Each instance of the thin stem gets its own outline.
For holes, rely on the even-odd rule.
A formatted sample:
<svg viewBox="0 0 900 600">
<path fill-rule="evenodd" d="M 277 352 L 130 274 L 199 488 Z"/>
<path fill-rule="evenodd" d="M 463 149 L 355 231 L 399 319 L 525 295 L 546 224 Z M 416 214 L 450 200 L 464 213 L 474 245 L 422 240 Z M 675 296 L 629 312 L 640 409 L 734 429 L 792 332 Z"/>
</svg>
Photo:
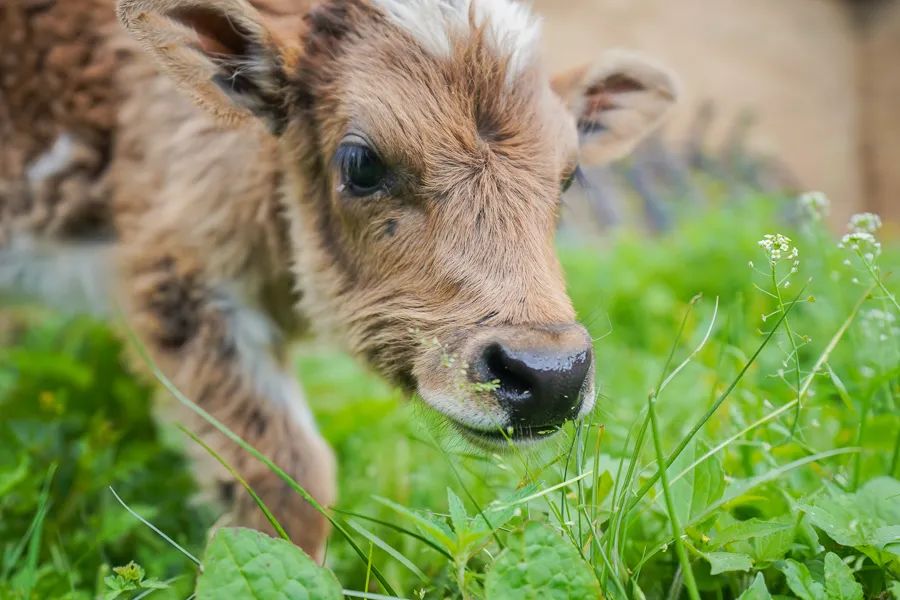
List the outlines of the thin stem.
<svg viewBox="0 0 900 600">
<path fill-rule="evenodd" d="M 655 409 L 656 397 L 652 393 L 649 399 L 649 413 L 651 425 L 651 431 L 658 461 L 661 466 L 660 478 L 667 510 L 671 524 L 676 552 L 680 563 L 685 585 L 692 600 L 699 600 L 700 596 L 696 584 L 688 556 L 681 539 L 682 531 L 674 506 L 669 485 L 666 469 L 662 467 L 664 458 Z"/>
<path fill-rule="evenodd" d="M 651 477 L 631 500 L 624 510 L 627 515 L 652 488 L 659 479 L 661 473 L 670 466 L 684 450 L 693 438 L 715 413 L 739 383 L 774 335 L 783 321 L 788 315 L 804 292 L 806 288 L 805 284 L 791 303 L 787 306 L 785 311 L 763 341 L 729 385 L 718 397 L 702 417 L 697 421 L 688 434 L 670 454 L 663 464 L 660 464 L 657 473 Z"/>
<path fill-rule="evenodd" d="M 898 466 L 900 466 L 900 430 L 898 430 L 895 441 L 894 449 L 890 467 L 889 474 L 892 477 L 896 477 L 900 476 L 900 473 L 898 473 Z"/>
<path fill-rule="evenodd" d="M 796 429 L 798 425 L 801 413 L 802 401 L 799 395 L 801 384 L 800 362 L 799 351 L 789 320 L 785 317 L 784 324 L 791 346 L 795 369 L 796 381 L 797 401 L 794 420 L 791 426 L 790 433 L 791 438 L 795 437 Z M 784 314 L 785 308 L 784 301 L 776 275 L 776 265 L 773 261 L 771 264 L 771 277 L 774 290 L 778 302 L 779 310 Z"/>
<path fill-rule="evenodd" d="M 826 365 L 831 354 L 858 314 L 870 293 L 874 290 L 874 286 L 870 286 L 861 296 L 845 320 L 834 334 L 817 359 L 811 371 L 804 380 L 798 392 L 798 397 L 756 421 L 717 445 L 687 467 L 673 478 L 672 482 L 679 480 L 700 464 L 738 439 L 791 409 L 805 397 L 816 375 Z M 898 457 L 896 453 L 900 453 L 900 433 L 898 433 L 897 446 L 895 453 L 895 461 Z M 890 473 L 894 472 L 893 467 Z"/>
<path fill-rule="evenodd" d="M 611 528 L 612 533 L 610 550 L 614 546 L 618 546 L 620 539 L 624 534 L 625 517 L 633 504 L 629 504 L 625 511 L 617 511 L 616 506 L 620 501 L 621 505 L 625 505 L 637 467 L 650 421 L 649 413 L 644 419 L 638 434 L 621 490 L 621 499 L 614 488 L 612 513 L 616 515 Z M 698 294 L 692 298 L 685 312 L 661 373 L 658 383 L 653 393 L 657 396 L 670 379 L 666 375 L 672 362 L 687 325 L 688 319 L 700 297 Z M 699 347 L 690 356 L 688 360 L 699 351 Z M 709 335 L 709 330 L 701 345 L 705 342 Z M 685 363 L 681 364 L 676 370 L 680 370 Z M 619 482 L 617 476 L 616 489 Z M 716 312 L 718 307 L 717 299 Z"/>
<path fill-rule="evenodd" d="M 882 280 L 879 273 L 874 269 L 873 264 L 866 260 L 861 251 L 857 250 L 858 255 L 862 261 L 874 282 L 891 302 L 898 311 L 900 311 L 900 304 L 894 295 L 886 286 Z"/>
</svg>

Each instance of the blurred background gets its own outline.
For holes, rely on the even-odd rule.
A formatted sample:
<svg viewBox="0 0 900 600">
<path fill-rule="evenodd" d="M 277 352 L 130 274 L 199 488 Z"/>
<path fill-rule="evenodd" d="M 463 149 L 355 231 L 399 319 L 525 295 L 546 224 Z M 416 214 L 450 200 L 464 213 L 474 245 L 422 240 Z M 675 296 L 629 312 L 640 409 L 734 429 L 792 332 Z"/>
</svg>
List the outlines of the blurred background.
<svg viewBox="0 0 900 600">
<path fill-rule="evenodd" d="M 704 194 L 684 176 L 686 169 L 699 171 L 727 185 L 732 195 L 741 187 L 790 192 L 813 189 L 825 192 L 832 201 L 831 225 L 841 231 L 851 213 L 873 211 L 896 224 L 900 218 L 900 32 L 900 2 L 889 0 L 580 0 L 534 0 L 535 9 L 544 16 L 544 50 L 553 68 L 577 65 L 608 47 L 630 48 L 662 61 L 681 77 L 684 101 L 659 138 L 650 141 L 614 178 L 603 172 L 593 174 L 593 209 L 606 224 L 625 218 L 627 188 L 638 189 L 654 227 L 665 225 L 664 209 L 655 205 L 673 193 L 683 200 L 702 200 Z"/>
</svg>

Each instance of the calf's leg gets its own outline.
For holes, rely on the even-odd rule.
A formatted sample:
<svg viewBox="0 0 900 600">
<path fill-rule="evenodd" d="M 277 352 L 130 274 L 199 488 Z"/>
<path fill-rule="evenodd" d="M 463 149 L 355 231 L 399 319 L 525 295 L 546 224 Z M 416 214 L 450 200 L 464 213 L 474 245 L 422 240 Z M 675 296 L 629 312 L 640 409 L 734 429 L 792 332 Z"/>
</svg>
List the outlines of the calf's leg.
<svg viewBox="0 0 900 600">
<path fill-rule="evenodd" d="M 122 272 L 125 301 L 131 322 L 163 372 L 187 396 L 276 463 L 304 487 L 321 504 L 328 507 L 335 499 L 333 454 L 316 429 L 298 384 L 285 365 L 285 346 L 281 331 L 267 315 L 255 306 L 253 295 L 238 281 L 213 280 L 204 274 L 201 263 L 185 253 L 149 251 L 146 245 L 125 255 Z M 329 529 L 327 520 L 262 464 L 197 416 L 186 412 L 180 417 L 242 475 L 268 506 L 296 544 L 321 562 Z M 231 523 L 268 531 L 272 529 L 248 494 L 218 466 L 207 460 L 199 475 L 218 490 L 231 505 Z"/>
</svg>

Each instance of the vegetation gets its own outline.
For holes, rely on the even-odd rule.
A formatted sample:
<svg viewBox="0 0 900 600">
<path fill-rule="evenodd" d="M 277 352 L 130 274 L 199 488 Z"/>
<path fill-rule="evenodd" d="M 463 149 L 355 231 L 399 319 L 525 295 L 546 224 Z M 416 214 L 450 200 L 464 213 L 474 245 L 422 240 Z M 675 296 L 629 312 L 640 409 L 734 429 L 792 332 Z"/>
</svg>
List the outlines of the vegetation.
<svg viewBox="0 0 900 600">
<path fill-rule="evenodd" d="M 579 315 L 596 339 L 601 397 L 594 415 L 541 447 L 484 455 L 463 444 L 419 404 L 406 401 L 337 352 L 313 343 L 302 348 L 297 367 L 325 435 L 334 445 L 340 460 L 340 502 L 332 514 L 340 529 L 332 537 L 325 570 L 317 567 L 292 545 L 245 530 L 223 529 L 206 545 L 216 510 L 200 501 L 182 453 L 191 438 L 151 418 L 152 378 L 131 373 L 121 337 L 93 321 L 55 316 L 23 307 L 5 310 L 0 359 L 0 598 L 185 598 L 196 588 L 197 598 L 330 598 L 351 597 L 456 598 L 737 598 L 900 598 L 900 309 L 897 305 L 900 247 L 879 244 L 873 219 L 857 221 L 840 248 L 818 221 L 822 202 L 808 196 L 798 212 L 787 201 L 759 198 L 681 216 L 679 225 L 661 238 L 620 231 L 601 244 L 562 236 L 560 251 Z M 132 512 L 168 536 L 165 540 Z"/>
</svg>

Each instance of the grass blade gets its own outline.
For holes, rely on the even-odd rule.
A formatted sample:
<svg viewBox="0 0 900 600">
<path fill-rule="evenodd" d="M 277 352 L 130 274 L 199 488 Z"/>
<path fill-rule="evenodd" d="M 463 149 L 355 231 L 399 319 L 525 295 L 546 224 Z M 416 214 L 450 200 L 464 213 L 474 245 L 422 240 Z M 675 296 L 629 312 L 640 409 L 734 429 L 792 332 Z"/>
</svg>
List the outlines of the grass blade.
<svg viewBox="0 0 900 600">
<path fill-rule="evenodd" d="M 153 531 L 173 547 L 180 551 L 184 555 L 197 565 L 202 570 L 201 562 L 195 556 L 150 522 L 144 518 L 126 504 L 110 485 L 109 490 L 126 511 L 142 523 Z"/>
<path fill-rule="evenodd" d="M 420 569 L 401 553 L 375 534 L 366 529 L 361 525 L 352 520 L 348 520 L 348 525 L 367 539 L 373 544 L 388 554 L 424 582 L 430 582 L 428 578 Z"/>
<path fill-rule="evenodd" d="M 289 542 L 292 541 L 281 525 L 264 502 L 252 488 L 249 484 L 236 470 L 233 466 L 207 444 L 197 435 L 183 426 L 179 424 L 179 429 L 187 435 L 213 457 L 230 473 L 233 478 L 241 484 L 264 514 L 266 518 L 281 538 Z"/>
<path fill-rule="evenodd" d="M 452 555 L 439 545 L 420 534 L 396 524 L 359 513 L 339 509 L 335 509 L 335 512 L 371 522 L 394 530 L 414 538 L 430 547 L 447 558 L 449 561 L 453 559 Z"/>
<path fill-rule="evenodd" d="M 199 416 L 240 447 L 260 461 L 329 521 L 333 528 L 344 538 L 364 564 L 368 564 L 368 558 L 346 529 L 304 488 L 295 480 L 271 460 L 217 419 L 182 393 L 178 388 L 161 370 L 148 354 L 145 347 L 141 344 L 133 330 L 128 329 L 128 335 L 136 348 L 139 355 L 149 367 L 154 376 L 177 401 Z M 373 564 L 372 572 L 388 593 L 392 594 L 396 593 L 379 570 Z"/>
<path fill-rule="evenodd" d="M 680 563 L 685 585 L 692 600 L 699 600 L 700 596 L 687 553 L 681 539 L 682 531 L 677 514 L 675 510 L 669 485 L 666 469 L 661 469 L 660 478 L 667 510 L 672 529 L 677 556 Z M 658 462 L 662 466 L 664 458 L 655 409 L 656 397 L 651 394 L 648 404 L 649 413 L 651 424 L 651 434 L 656 452 Z"/>
<path fill-rule="evenodd" d="M 718 397 L 702 417 L 696 422 L 689 432 L 658 468 L 656 473 L 648 480 L 627 505 L 624 512 L 629 513 L 652 488 L 660 478 L 660 474 L 672 464 L 684 450 L 693 438 L 715 413 L 722 404 L 730 395 L 758 357 L 771 340 L 789 314 L 797 304 L 806 289 L 804 285 L 780 317 L 766 337 L 729 385 Z"/>
</svg>

